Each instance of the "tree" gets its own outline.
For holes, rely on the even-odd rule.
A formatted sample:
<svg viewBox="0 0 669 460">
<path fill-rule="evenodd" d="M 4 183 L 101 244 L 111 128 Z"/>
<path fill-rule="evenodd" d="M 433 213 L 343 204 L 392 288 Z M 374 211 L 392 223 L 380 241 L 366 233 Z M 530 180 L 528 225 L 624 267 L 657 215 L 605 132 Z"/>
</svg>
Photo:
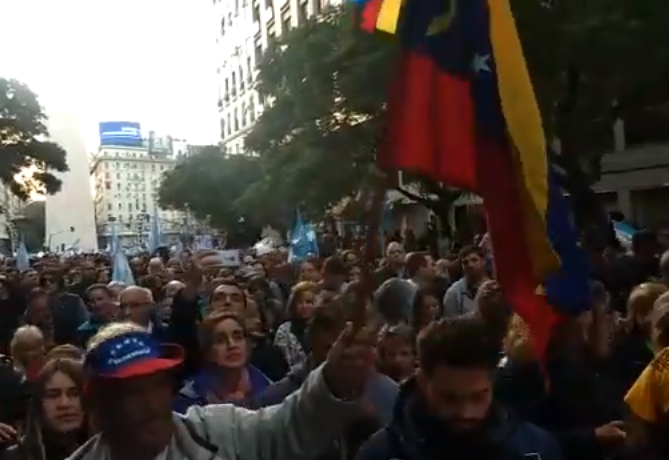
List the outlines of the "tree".
<svg viewBox="0 0 669 460">
<path fill-rule="evenodd" d="M 218 146 L 207 146 L 198 153 L 180 161 L 174 169 L 163 173 L 158 192 L 159 205 L 164 208 L 189 211 L 199 220 L 209 219 L 213 227 L 229 229 L 236 226 L 240 218 L 251 219 L 243 211 L 236 206 L 236 201 L 250 184 L 260 179 L 261 172 L 258 158 L 241 155 L 225 155 Z"/>
<path fill-rule="evenodd" d="M 560 137 L 565 155 L 577 158 L 592 182 L 599 179 L 599 160 L 604 152 L 612 148 L 611 126 L 615 117 L 626 119 L 628 139 L 633 142 L 650 142 L 669 139 L 669 133 L 663 128 L 659 133 L 649 121 L 649 115 L 666 127 L 668 116 L 669 89 L 666 84 L 669 74 L 669 50 L 655 45 L 669 40 L 669 32 L 665 26 L 669 16 L 669 6 L 649 0 L 630 1 L 622 0 L 579 2 L 555 1 L 550 8 L 538 1 L 511 0 L 534 86 L 542 111 L 548 135 Z M 640 119 L 645 128 L 639 129 Z"/>
<path fill-rule="evenodd" d="M 0 181 L 7 185 L 13 194 L 22 199 L 27 199 L 31 193 L 54 194 L 60 190 L 61 181 L 49 171 L 64 172 L 68 170 L 65 151 L 58 145 L 47 140 L 49 134 L 45 123 L 47 118 L 38 102 L 37 97 L 26 85 L 16 80 L 0 78 Z"/>
<path fill-rule="evenodd" d="M 669 74 L 669 50 L 655 45 L 669 40 L 669 32 L 665 25 L 669 19 L 669 5 L 648 0 L 630 2 L 623 0 L 580 2 L 555 1 L 549 9 L 540 2 L 513 0 L 513 6 L 529 67 L 549 138 L 560 138 L 562 155 L 550 154 L 551 161 L 563 187 L 571 194 L 578 226 L 592 235 L 613 234 L 611 230 L 606 233 L 602 227 L 610 227 L 607 216 L 591 186 L 600 179 L 602 155 L 613 148 L 612 125 L 616 118 L 624 119 L 628 144 L 662 142 L 669 140 L 669 133 L 666 129 L 669 119 L 669 89 L 666 84 Z"/>
<path fill-rule="evenodd" d="M 258 89 L 270 103 L 246 139 L 247 148 L 259 155 L 264 173 L 262 182 L 252 185 L 238 203 L 262 203 L 271 200 L 305 205 L 308 210 L 318 212 L 345 196 L 352 196 L 367 181 L 383 119 L 387 85 L 397 47 L 393 38 L 366 34 L 352 28 L 350 4 L 330 10 L 321 17 L 310 19 L 272 44 L 259 65 Z M 663 26 L 669 18 L 669 5 L 643 0 L 633 3 L 623 0 L 584 2 L 554 1 L 552 8 L 537 0 L 511 0 L 549 141 L 558 136 L 563 144 L 563 157 L 551 159 L 558 162 L 573 191 L 583 190 L 591 192 L 590 186 L 598 179 L 601 155 L 612 145 L 611 123 L 623 110 L 626 115 L 668 100 L 669 51 L 652 43 L 665 43 L 669 34 Z M 421 177 L 414 177 L 417 187 L 400 191 L 436 212 L 443 224 L 458 192 Z M 660 66 L 638 64 L 639 56 L 646 55 Z"/>
</svg>

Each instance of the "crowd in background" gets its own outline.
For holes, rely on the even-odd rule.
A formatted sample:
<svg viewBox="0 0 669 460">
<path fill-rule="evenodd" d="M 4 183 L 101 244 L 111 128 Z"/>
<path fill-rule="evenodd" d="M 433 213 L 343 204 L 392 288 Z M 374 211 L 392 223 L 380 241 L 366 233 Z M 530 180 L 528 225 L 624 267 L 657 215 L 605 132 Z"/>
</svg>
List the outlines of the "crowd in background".
<svg viewBox="0 0 669 460">
<path fill-rule="evenodd" d="M 289 262 L 287 251 L 279 249 L 260 255 L 244 250 L 240 267 L 221 266 L 218 250 L 139 255 L 129 260 L 137 285 L 112 282 L 111 259 L 105 254 L 82 254 L 65 258 L 47 254 L 19 272 L 8 258 L 0 269 L 0 434 L 3 460 L 121 457 L 148 460 L 166 455 L 189 458 L 206 458 L 275 459 L 519 459 L 669 459 L 665 432 L 669 418 L 669 260 L 651 232 L 637 232 L 631 253 L 616 247 L 593 255 L 592 308 L 578 317 L 566 319 L 553 330 L 545 356 L 538 358 L 533 350 L 531 333 L 502 295 L 485 245 L 466 245 L 446 258 L 415 250 L 415 241 L 388 241 L 382 258 L 369 268 L 357 249 L 321 245 L 322 255 Z M 333 348 L 347 333 L 346 352 L 333 358 Z M 341 397 L 358 378 L 365 384 L 349 398 Z M 364 329 L 350 329 L 364 308 Z M 360 278 L 371 267 L 372 290 Z"/>
</svg>

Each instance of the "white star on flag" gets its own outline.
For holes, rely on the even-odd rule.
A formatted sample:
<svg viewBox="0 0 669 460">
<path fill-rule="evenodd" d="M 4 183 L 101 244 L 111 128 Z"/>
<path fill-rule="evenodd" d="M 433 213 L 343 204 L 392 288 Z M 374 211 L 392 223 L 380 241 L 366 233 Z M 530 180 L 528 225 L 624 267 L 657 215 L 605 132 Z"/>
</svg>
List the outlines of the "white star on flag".
<svg viewBox="0 0 669 460">
<path fill-rule="evenodd" d="M 490 64 L 489 62 L 491 57 L 490 54 L 484 55 L 479 54 L 475 54 L 472 63 L 472 67 L 475 73 L 486 72 L 491 72 Z"/>
</svg>

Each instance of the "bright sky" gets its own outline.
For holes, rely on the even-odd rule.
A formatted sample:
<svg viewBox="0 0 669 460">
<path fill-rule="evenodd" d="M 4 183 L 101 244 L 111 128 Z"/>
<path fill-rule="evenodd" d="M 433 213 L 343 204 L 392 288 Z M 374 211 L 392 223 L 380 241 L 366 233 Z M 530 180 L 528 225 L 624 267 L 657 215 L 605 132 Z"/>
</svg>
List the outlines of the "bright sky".
<svg viewBox="0 0 669 460">
<path fill-rule="evenodd" d="M 65 98 L 83 122 L 89 149 L 97 147 L 97 122 L 115 120 L 139 121 L 145 134 L 152 128 L 162 135 L 168 134 L 197 143 L 215 143 L 219 138 L 217 106 L 215 30 L 217 20 L 211 0 L 0 0 L 0 44 L 0 76 L 24 80 L 42 99 Z"/>
</svg>

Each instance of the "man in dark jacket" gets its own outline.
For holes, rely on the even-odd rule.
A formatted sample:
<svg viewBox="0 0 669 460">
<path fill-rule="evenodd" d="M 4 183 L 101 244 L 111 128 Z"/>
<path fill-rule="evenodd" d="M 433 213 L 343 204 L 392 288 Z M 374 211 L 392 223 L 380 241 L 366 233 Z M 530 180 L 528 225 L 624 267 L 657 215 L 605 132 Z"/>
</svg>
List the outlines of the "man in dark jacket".
<svg viewBox="0 0 669 460">
<path fill-rule="evenodd" d="M 478 318 L 459 318 L 432 324 L 422 333 L 418 346 L 420 362 L 417 376 L 404 384 L 399 394 L 391 424 L 371 437 L 358 452 L 357 460 L 435 460 L 439 459 L 460 460 L 514 460 L 522 458 L 540 460 L 561 460 L 562 456 L 557 443 L 551 434 L 535 426 L 518 420 L 493 401 L 493 375 L 499 359 L 499 343 L 489 336 L 487 326 Z"/>
</svg>

